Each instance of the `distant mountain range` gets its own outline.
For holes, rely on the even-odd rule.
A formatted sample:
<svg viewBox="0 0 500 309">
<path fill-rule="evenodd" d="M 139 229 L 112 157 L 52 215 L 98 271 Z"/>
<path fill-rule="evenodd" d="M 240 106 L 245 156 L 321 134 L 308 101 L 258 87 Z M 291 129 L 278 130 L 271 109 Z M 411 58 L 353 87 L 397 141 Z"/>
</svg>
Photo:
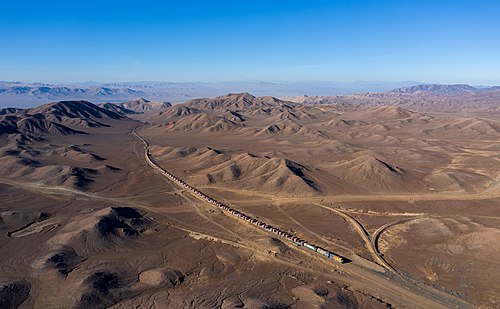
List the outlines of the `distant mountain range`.
<svg viewBox="0 0 500 309">
<path fill-rule="evenodd" d="M 466 84 L 453 84 L 449 85 L 445 84 L 422 84 L 414 86 L 397 88 L 391 91 L 393 93 L 407 94 L 424 93 L 434 93 L 438 94 L 457 93 L 470 93 L 484 91 L 495 90 L 500 89 L 500 87 L 477 88 Z"/>
<path fill-rule="evenodd" d="M 453 94 L 483 92 L 500 89 L 499 87 L 481 88 L 463 84 L 448 85 L 432 84 L 421 84 L 409 81 L 399 82 L 356 82 L 346 83 L 323 81 L 299 81 L 295 82 L 273 81 L 269 82 L 263 81 L 196 82 L 147 82 L 85 83 L 60 85 L 38 83 L 0 82 L 0 107 L 21 107 L 25 108 L 49 102 L 65 100 L 86 100 L 98 103 L 114 103 L 128 101 L 140 97 L 156 102 L 182 102 L 198 98 L 211 98 L 230 93 L 237 93 L 250 92 L 258 96 L 292 97 L 297 96 L 328 96 L 370 93 L 417 94 L 421 93 L 434 94 Z M 144 112 L 140 104 L 135 108 L 122 107 L 140 112 Z M 152 104 L 146 104 L 145 109 Z"/>
<path fill-rule="evenodd" d="M 113 88 L 101 86 L 83 87 L 67 85 L 28 84 L 3 82 L 0 82 L 0 107 L 4 106 L 27 107 L 58 100 L 91 100 L 95 101 L 118 100 L 122 101 L 132 98 L 141 97 L 146 94 L 142 91 L 129 88 Z"/>
<path fill-rule="evenodd" d="M 0 107 L 29 107 L 53 101 L 70 100 L 88 100 L 96 103 L 115 102 L 121 102 L 140 97 L 153 101 L 183 102 L 192 99 L 206 97 L 212 98 L 229 93 L 250 92 L 260 96 L 294 96 L 307 94 L 312 95 L 335 95 L 352 94 L 361 92 L 388 91 L 395 88 L 409 86 L 417 84 L 416 82 L 356 82 L 346 83 L 323 81 L 299 81 L 295 82 L 275 81 L 238 81 L 216 82 L 159 82 L 149 81 L 143 82 L 85 83 L 60 85 L 39 83 L 0 82 Z"/>
<path fill-rule="evenodd" d="M 128 88 L 118 89 L 114 89 L 103 87 L 82 88 L 64 87 L 57 87 L 42 86 L 38 87 L 28 86 L 12 86 L 14 87 L 0 88 L 0 93 L 6 95 L 22 95 L 41 96 L 45 95 L 50 96 L 93 96 L 97 97 L 100 96 L 104 97 L 111 96 L 121 96 L 138 95 L 143 94 L 142 92 Z"/>
</svg>

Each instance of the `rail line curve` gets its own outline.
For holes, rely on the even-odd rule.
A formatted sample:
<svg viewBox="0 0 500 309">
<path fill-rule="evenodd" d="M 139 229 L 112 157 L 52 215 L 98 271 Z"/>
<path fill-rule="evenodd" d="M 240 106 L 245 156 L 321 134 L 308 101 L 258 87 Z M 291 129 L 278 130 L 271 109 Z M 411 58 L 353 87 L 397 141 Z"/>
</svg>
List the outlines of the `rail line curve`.
<svg viewBox="0 0 500 309">
<path fill-rule="evenodd" d="M 298 237 L 286 231 L 277 228 L 258 219 L 249 216 L 238 210 L 232 208 L 210 197 L 201 191 L 185 182 L 156 163 L 152 157 L 149 143 L 141 136 L 136 132 L 137 126 L 132 132 L 144 145 L 145 150 L 144 155 L 146 161 L 152 168 L 177 185 L 187 190 L 196 197 L 218 208 L 224 212 L 232 215 L 270 233 L 272 233 L 276 236 L 286 239 L 294 244 L 308 249 L 335 261 L 341 263 L 348 261 L 345 258 L 333 252 L 316 245 Z"/>
</svg>

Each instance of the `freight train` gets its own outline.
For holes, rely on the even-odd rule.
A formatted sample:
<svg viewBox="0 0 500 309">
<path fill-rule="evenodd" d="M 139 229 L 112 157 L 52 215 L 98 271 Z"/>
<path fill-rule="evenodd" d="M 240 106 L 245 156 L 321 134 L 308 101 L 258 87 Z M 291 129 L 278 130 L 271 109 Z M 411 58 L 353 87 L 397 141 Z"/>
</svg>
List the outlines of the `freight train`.
<svg viewBox="0 0 500 309">
<path fill-rule="evenodd" d="M 257 219 L 251 217 L 211 198 L 202 192 L 186 183 L 174 175 L 165 170 L 155 163 L 154 163 L 149 150 L 149 147 L 146 141 L 141 138 L 146 146 L 145 158 L 149 165 L 158 171 L 163 175 L 178 185 L 188 190 L 195 195 L 209 203 L 232 215 L 269 232 L 276 234 L 278 236 L 285 238 L 298 246 L 302 246 L 310 250 L 318 253 L 337 262 L 342 263 L 345 261 L 342 257 L 332 252 L 313 244 L 310 244 L 303 240 L 285 231 L 279 229 Z"/>
</svg>

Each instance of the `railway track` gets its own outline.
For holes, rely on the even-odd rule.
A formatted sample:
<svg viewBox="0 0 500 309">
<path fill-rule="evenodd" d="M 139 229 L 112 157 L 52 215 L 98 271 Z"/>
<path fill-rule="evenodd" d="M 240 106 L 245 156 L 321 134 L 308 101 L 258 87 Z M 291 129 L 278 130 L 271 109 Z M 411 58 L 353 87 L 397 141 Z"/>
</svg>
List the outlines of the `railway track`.
<svg viewBox="0 0 500 309">
<path fill-rule="evenodd" d="M 364 242 L 366 247 L 370 253 L 370 254 L 378 264 L 382 266 L 389 271 L 395 274 L 398 274 L 397 270 L 393 267 L 385 260 L 383 256 L 378 250 L 377 246 L 375 246 L 372 237 L 364 227 L 357 219 L 350 215 L 344 212 L 333 207 L 329 207 L 318 203 L 313 203 L 313 204 L 329 210 L 341 216 L 353 226 L 360 236 Z"/>
<path fill-rule="evenodd" d="M 378 241 L 382 233 L 389 228 L 396 225 L 414 220 L 423 217 L 423 215 L 419 215 L 408 218 L 404 218 L 387 223 L 378 228 L 371 236 L 364 226 L 356 218 L 345 212 L 339 209 L 333 207 L 329 207 L 318 203 L 313 203 L 313 204 L 329 210 L 336 213 L 341 216 L 350 223 L 356 230 L 365 243 L 365 247 L 367 248 L 374 259 L 378 264 L 382 266 L 389 271 L 397 275 L 404 276 L 400 273 L 388 262 L 380 251 L 378 245 Z"/>
<path fill-rule="evenodd" d="M 397 273 L 388 263 L 387 269 L 393 269 L 386 274 L 371 270 L 363 266 L 356 263 L 342 264 L 342 272 L 349 275 L 351 279 L 342 276 L 341 281 L 346 280 L 353 288 L 362 290 L 371 291 L 372 295 L 379 295 L 398 303 L 403 307 L 414 308 L 471 308 L 470 304 L 463 300 L 445 292 L 412 280 L 411 281 Z M 177 178 L 156 164 L 150 156 L 149 147 L 149 143 L 137 133 L 135 128 L 132 132 L 144 145 L 145 151 L 144 157 L 147 163 L 165 177 L 170 180 L 187 189 L 196 197 L 201 200 L 213 205 L 218 202 L 210 198 L 198 190 L 181 181 Z M 270 231 L 265 223 L 261 222 L 266 228 L 257 224 L 257 225 L 244 219 L 244 214 L 236 210 L 230 209 L 237 213 L 239 218 L 248 223 L 252 224 L 264 233 L 276 233 L 275 230 Z M 275 257 L 273 260 L 297 268 L 302 268 L 310 273 L 316 273 L 319 275 L 325 275 L 326 273 L 320 271 L 316 271 Z M 351 217 L 354 221 L 347 219 L 357 225 L 361 232 L 365 235 L 365 239 L 369 240 L 370 247 L 375 248 L 372 241 L 373 236 L 369 235 L 360 222 Z M 286 232 L 281 232 L 281 236 L 294 243 L 293 236 Z M 312 257 L 321 257 L 310 250 L 300 250 Z M 318 262 L 322 261 L 326 263 L 327 259 L 317 259 Z M 225 211 L 230 208 L 226 206 Z"/>
<path fill-rule="evenodd" d="M 371 240 L 373 248 L 374 248 L 379 255 L 381 255 L 381 254 L 378 247 L 378 241 L 382 233 L 388 229 L 388 228 L 396 225 L 414 220 L 420 218 L 422 218 L 422 216 L 416 216 L 409 218 L 405 218 L 387 223 L 378 228 L 372 235 Z"/>
<path fill-rule="evenodd" d="M 183 181 L 157 164 L 152 158 L 150 151 L 149 143 L 136 132 L 136 128 L 131 132 L 144 143 L 145 149 L 144 157 L 147 163 L 154 169 L 162 175 L 173 182 L 177 185 L 188 190 L 192 194 L 199 199 L 208 203 L 226 212 L 263 230 L 285 239 L 299 246 L 302 246 L 312 251 L 341 263 L 345 262 L 346 259 L 328 250 L 299 238 L 299 237 L 293 235 L 288 232 L 279 229 L 258 219 L 253 218 L 214 199 Z"/>
</svg>

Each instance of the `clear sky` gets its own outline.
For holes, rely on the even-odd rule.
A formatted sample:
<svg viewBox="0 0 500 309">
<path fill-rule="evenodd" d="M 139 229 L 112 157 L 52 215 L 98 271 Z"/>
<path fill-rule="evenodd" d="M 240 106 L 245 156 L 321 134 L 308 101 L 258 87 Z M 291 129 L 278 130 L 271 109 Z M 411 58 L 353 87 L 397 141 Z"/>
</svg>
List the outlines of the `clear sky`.
<svg viewBox="0 0 500 309">
<path fill-rule="evenodd" d="M 350 1 L 295 0 L 169 1 L 28 1 L 4 0 L 0 7 L 0 80 L 55 82 L 114 81 L 138 81 L 142 80 L 177 81 L 266 80 L 396 81 L 411 80 L 442 83 L 500 84 L 500 1 L 488 0 L 396 0 Z"/>
</svg>

